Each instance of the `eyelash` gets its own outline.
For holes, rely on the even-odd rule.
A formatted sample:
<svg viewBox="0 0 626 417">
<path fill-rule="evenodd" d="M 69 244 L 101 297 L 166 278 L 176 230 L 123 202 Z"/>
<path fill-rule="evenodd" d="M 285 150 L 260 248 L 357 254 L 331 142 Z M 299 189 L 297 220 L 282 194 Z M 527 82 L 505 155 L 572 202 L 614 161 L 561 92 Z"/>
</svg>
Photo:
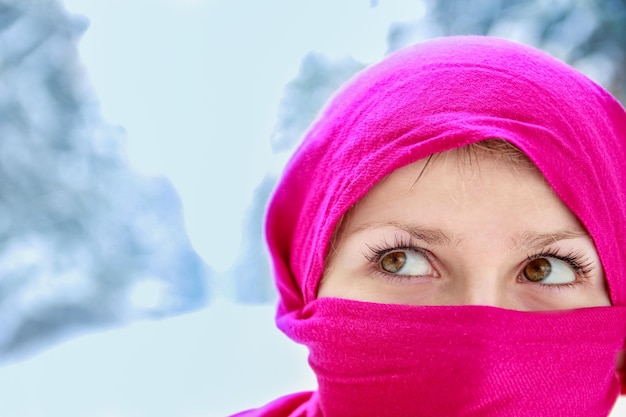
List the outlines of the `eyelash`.
<svg viewBox="0 0 626 417">
<path fill-rule="evenodd" d="M 383 257 L 389 253 L 397 251 L 406 250 L 422 255 L 431 263 L 433 256 L 429 251 L 421 247 L 420 247 L 409 238 L 402 236 L 396 236 L 394 239 L 394 244 L 392 245 L 385 241 L 378 245 L 374 246 L 367 245 L 370 254 L 363 254 L 373 267 L 374 272 L 379 274 L 388 279 L 397 280 L 403 280 L 420 277 L 409 275 L 405 276 L 391 273 L 384 271 L 379 268 L 380 263 Z"/>
<path fill-rule="evenodd" d="M 549 249 L 538 253 L 526 256 L 528 262 L 541 258 L 551 258 L 559 260 L 568 264 L 580 279 L 575 282 L 558 284 L 546 284 L 539 282 L 535 284 L 552 289 L 567 288 L 571 288 L 586 281 L 588 277 L 593 271 L 593 264 L 591 260 L 587 258 L 582 251 L 571 251 L 563 255 L 558 249 Z"/>
<path fill-rule="evenodd" d="M 571 288 L 578 284 L 585 282 L 587 278 L 593 271 L 593 264 L 591 260 L 587 258 L 582 251 L 573 251 L 563 254 L 557 249 L 550 249 L 528 255 L 526 259 L 528 262 L 541 258 L 551 258 L 559 260 L 569 265 L 578 277 L 580 277 L 580 281 L 570 283 L 554 284 L 546 284 L 539 282 L 534 284 L 551 289 Z M 407 279 L 403 276 L 389 273 L 380 270 L 379 265 L 382 258 L 387 254 L 394 251 L 407 250 L 420 254 L 430 261 L 432 260 L 432 254 L 427 250 L 420 247 L 409 238 L 402 236 L 395 236 L 393 246 L 385 241 L 378 245 L 374 246 L 367 245 L 370 254 L 364 254 L 365 258 L 375 267 L 374 271 L 390 279 Z M 415 278 L 412 275 L 408 278 Z"/>
</svg>

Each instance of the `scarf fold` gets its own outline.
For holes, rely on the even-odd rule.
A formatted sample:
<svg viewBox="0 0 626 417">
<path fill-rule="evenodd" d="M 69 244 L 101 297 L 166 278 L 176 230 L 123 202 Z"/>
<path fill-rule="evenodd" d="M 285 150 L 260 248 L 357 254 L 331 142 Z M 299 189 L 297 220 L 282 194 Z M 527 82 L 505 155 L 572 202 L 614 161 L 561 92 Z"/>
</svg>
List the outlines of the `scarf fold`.
<svg viewBox="0 0 626 417">
<path fill-rule="evenodd" d="M 412 306 L 379 304 L 323 297 L 309 304 L 298 317 L 287 317 L 279 321 L 280 328 L 294 340 L 310 348 L 309 362 L 318 379 L 319 389 L 318 415 L 329 417 L 349 416 L 356 417 L 471 416 L 480 417 L 493 416 L 516 417 L 536 416 L 607 417 L 619 393 L 620 383 L 615 372 L 615 357 L 622 347 L 621 337 L 626 327 L 626 307 L 612 308 L 602 307 L 553 312 L 522 312 L 482 306 Z"/>
</svg>

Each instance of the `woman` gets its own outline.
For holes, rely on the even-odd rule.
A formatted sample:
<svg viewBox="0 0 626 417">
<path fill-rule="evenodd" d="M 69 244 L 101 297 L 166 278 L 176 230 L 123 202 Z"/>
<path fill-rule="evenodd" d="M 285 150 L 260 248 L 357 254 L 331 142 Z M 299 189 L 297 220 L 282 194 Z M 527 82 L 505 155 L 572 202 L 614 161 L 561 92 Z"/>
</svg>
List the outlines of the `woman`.
<svg viewBox="0 0 626 417">
<path fill-rule="evenodd" d="M 280 296 L 276 323 L 288 336 L 310 348 L 309 362 L 318 379 L 319 390 L 288 396 L 240 416 L 608 416 L 622 386 L 620 356 L 626 337 L 626 257 L 626 113 L 611 95 L 578 72 L 540 51 L 501 39 L 482 37 L 452 37 L 434 40 L 402 50 L 356 76 L 326 107 L 289 163 L 271 201 L 267 217 L 267 237 Z"/>
</svg>

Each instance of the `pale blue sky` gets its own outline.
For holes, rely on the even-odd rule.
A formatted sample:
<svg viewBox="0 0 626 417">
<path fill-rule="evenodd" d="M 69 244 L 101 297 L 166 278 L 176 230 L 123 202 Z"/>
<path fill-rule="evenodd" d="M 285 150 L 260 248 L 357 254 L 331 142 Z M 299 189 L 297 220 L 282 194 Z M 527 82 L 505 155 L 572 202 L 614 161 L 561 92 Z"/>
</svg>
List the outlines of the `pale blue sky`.
<svg viewBox="0 0 626 417">
<path fill-rule="evenodd" d="M 351 56 L 360 61 L 369 63 L 379 60 L 386 51 L 386 34 L 390 22 L 417 20 L 424 12 L 421 2 L 405 1 L 382 2 L 373 9 L 367 0 L 332 1 L 246 0 L 106 0 L 66 0 L 65 4 L 70 11 L 88 16 L 91 24 L 80 44 L 82 58 L 102 105 L 102 112 L 110 123 L 122 125 L 128 132 L 128 156 L 140 171 L 152 174 L 163 174 L 170 178 L 182 197 L 188 230 L 192 243 L 202 257 L 218 271 L 225 271 L 234 260 L 239 242 L 244 211 L 253 190 L 267 171 L 279 171 L 286 157 L 271 155 L 269 138 L 276 119 L 278 105 L 285 84 L 296 75 L 302 57 L 309 51 L 317 51 L 333 57 Z M 232 204 L 216 204 L 217 199 L 225 199 Z"/>
</svg>

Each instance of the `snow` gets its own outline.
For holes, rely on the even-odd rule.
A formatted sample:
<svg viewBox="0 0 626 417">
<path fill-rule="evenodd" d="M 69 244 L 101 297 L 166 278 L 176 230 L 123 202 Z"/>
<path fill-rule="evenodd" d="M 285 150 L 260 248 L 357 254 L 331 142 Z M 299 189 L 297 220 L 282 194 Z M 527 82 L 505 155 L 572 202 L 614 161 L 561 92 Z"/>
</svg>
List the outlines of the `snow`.
<svg viewBox="0 0 626 417">
<path fill-rule="evenodd" d="M 269 305 L 255 306 L 236 305 L 218 298 L 207 308 L 197 312 L 158 321 L 141 321 L 122 328 L 83 335 L 59 345 L 33 358 L 4 367 L 0 370 L 1 416 L 26 417 L 173 417 L 224 416 L 263 404 L 277 397 L 299 390 L 315 389 L 314 378 L 307 365 L 305 348 L 292 342 L 275 328 L 273 321 L 274 307 Z"/>
</svg>

